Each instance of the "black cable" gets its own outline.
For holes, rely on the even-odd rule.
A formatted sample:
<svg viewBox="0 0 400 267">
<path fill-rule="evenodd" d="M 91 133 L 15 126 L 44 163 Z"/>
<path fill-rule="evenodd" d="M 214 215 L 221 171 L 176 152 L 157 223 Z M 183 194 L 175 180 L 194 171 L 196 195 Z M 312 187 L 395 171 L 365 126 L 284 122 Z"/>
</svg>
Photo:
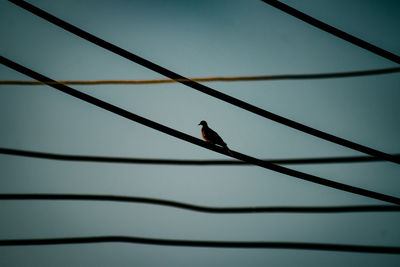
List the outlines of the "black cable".
<svg viewBox="0 0 400 267">
<path fill-rule="evenodd" d="M 340 213 L 363 212 L 400 212 L 400 206 L 392 205 L 363 205 L 341 206 L 277 206 L 273 207 L 269 206 L 229 207 L 214 207 L 197 205 L 181 202 L 162 199 L 131 196 L 109 195 L 65 194 L 39 194 L 0 194 L 0 200 L 40 200 L 63 201 L 105 201 L 116 202 L 139 203 L 164 206 L 193 211 L 197 212 L 221 214 L 256 213 Z"/>
<path fill-rule="evenodd" d="M 375 54 L 385 58 L 394 62 L 400 64 L 400 57 L 390 52 L 365 41 L 347 33 L 339 29 L 327 24 L 308 15 L 285 4 L 276 0 L 261 0 L 264 2 L 278 9 L 299 19 L 320 29 L 338 37 L 351 43 L 357 46 L 365 49 Z"/>
<path fill-rule="evenodd" d="M 113 243 L 117 242 L 124 243 L 131 243 L 152 245 L 169 246 L 194 247 L 230 248 L 251 249 L 260 249 L 264 248 L 275 249 L 291 249 L 312 250 L 335 251 L 348 252 L 371 253 L 400 254 L 400 247 L 355 245 L 339 244 L 317 243 L 289 242 L 246 241 L 215 241 L 172 239 L 151 238 L 128 236 L 93 236 L 91 237 L 75 237 L 53 238 L 31 239 L 6 239 L 0 240 L 0 246 L 27 246 L 50 245 L 80 244 L 97 243 Z"/>
<path fill-rule="evenodd" d="M 333 135 L 310 127 L 252 105 L 203 85 L 190 80 L 180 75 L 138 56 L 93 35 L 54 16 L 22 0 L 9 0 L 9 1 L 34 14 L 70 32 L 95 44 L 147 68 L 179 82 L 192 88 L 204 93 L 261 116 L 301 131 L 329 141 L 358 151 L 376 157 L 399 164 L 400 164 L 400 160 L 392 155 L 374 149 Z"/>
<path fill-rule="evenodd" d="M 395 197 L 376 192 L 333 181 L 291 169 L 239 153 L 231 150 L 229 151 L 221 147 L 213 145 L 199 139 L 160 124 L 103 101 L 62 84 L 58 84 L 53 80 L 36 72 L 14 62 L 0 55 L 0 63 L 9 67 L 34 79 L 44 82 L 50 82 L 48 85 L 60 91 L 121 116 L 172 136 L 228 156 L 231 156 L 237 159 L 249 162 L 255 165 L 284 174 L 319 184 L 360 195 L 399 205 L 400 205 L 400 198 Z"/>
<path fill-rule="evenodd" d="M 0 148 L 0 154 L 27 157 L 56 160 L 90 162 L 115 163 L 142 164 L 176 165 L 198 165 L 202 166 L 207 165 L 236 165 L 243 166 L 252 164 L 247 162 L 235 160 L 212 160 L 180 159 L 143 158 L 113 157 L 86 155 L 71 155 L 50 153 L 34 151 L 12 149 L 8 148 Z M 368 156 L 348 156 L 346 157 L 329 157 L 303 158 L 281 159 L 262 159 L 265 161 L 276 164 L 288 165 L 295 164 L 320 164 L 343 163 L 372 162 L 382 161 L 382 159 Z M 394 157 L 400 158 L 400 154 L 393 154 Z"/>
</svg>

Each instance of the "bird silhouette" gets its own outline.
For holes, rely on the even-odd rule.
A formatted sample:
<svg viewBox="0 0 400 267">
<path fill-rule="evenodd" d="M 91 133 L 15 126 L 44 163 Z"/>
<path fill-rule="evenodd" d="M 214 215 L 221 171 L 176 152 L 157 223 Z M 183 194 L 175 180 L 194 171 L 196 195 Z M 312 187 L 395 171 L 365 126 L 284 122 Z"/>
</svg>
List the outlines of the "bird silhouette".
<svg viewBox="0 0 400 267">
<path fill-rule="evenodd" d="M 209 143 L 222 146 L 224 148 L 232 155 L 232 153 L 225 142 L 223 140 L 215 131 L 208 127 L 208 126 L 207 122 L 203 120 L 203 121 L 200 122 L 199 125 L 202 125 L 201 133 L 204 140 Z"/>
</svg>

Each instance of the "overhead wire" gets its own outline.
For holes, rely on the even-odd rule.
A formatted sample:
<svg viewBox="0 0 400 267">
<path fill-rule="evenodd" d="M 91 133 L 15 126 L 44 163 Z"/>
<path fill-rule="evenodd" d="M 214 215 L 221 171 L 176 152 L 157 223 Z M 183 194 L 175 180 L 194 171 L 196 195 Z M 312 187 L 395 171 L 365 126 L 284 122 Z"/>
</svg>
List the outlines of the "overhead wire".
<svg viewBox="0 0 400 267">
<path fill-rule="evenodd" d="M 72 244 L 95 243 L 101 243 L 118 242 L 156 245 L 177 246 L 202 247 L 233 248 L 262 248 L 285 249 L 320 250 L 327 251 L 358 252 L 365 253 L 375 253 L 400 254 L 400 247 L 354 245 L 340 244 L 316 243 L 290 242 L 238 241 L 214 241 L 194 240 L 166 239 L 150 238 L 130 236 L 92 236 L 90 237 L 74 237 L 54 238 L 32 239 L 6 239 L 0 240 L 0 246 L 53 245 Z M 355 211 L 370 211 L 363 208 L 369 209 L 372 208 L 372 211 L 379 206 L 365 206 L 361 207 L 345 207 L 344 211 L 339 211 L 333 207 L 332 212 L 353 212 L 346 208 L 355 209 Z M 290 211 L 291 207 L 278 207 L 278 209 L 274 209 L 268 208 L 273 212 L 285 212 Z M 398 211 L 399 206 L 381 206 L 383 210 L 379 209 L 374 211 L 384 211 L 386 208 Z M 28 197 L 42 197 L 46 198 L 50 195 L 44 196 L 25 195 L 24 198 Z M 316 210 L 303 211 L 305 212 L 321 212 Z M 237 208 L 238 212 L 242 212 L 244 208 Z M 57 82 L 46 82 L 57 85 Z M 300 209 L 294 212 L 304 212 Z M 179 203 L 178 204 L 190 205 L 191 204 Z M 205 207 L 209 209 L 216 209 L 211 207 Z M 61 197 L 68 197 L 67 194 Z M 267 207 L 257 207 L 262 209 Z M 68 196 L 72 198 L 76 196 Z M 252 207 L 244 207 L 249 209 Z"/>
<path fill-rule="evenodd" d="M 198 205 L 182 202 L 156 198 L 129 196 L 114 195 L 62 194 L 41 194 L 39 193 L 27 194 L 19 194 L 0 194 L 0 201 L 15 200 L 40 200 L 63 201 L 91 201 L 133 203 L 137 203 L 155 205 L 175 208 L 197 212 L 219 214 L 231 214 L 254 213 L 307 213 L 311 214 L 326 213 L 343 213 L 366 212 L 400 212 L 400 205 L 358 205 L 336 206 L 252 206 L 230 207 L 217 207 Z"/>
<path fill-rule="evenodd" d="M 112 84 L 119 85 L 130 85 L 153 84 L 173 83 L 185 81 L 206 82 L 234 82 L 257 81 L 286 80 L 324 79 L 341 78 L 389 74 L 400 72 L 400 67 L 396 67 L 394 68 L 389 68 L 366 70 L 343 72 L 320 73 L 298 74 L 286 74 L 268 75 L 246 76 L 224 76 L 202 77 L 183 79 L 157 79 L 135 80 L 59 80 L 58 83 L 69 85 L 108 85 Z M 7 80 L 0 80 L 0 85 L 44 85 L 44 83 L 37 81 Z"/>
<path fill-rule="evenodd" d="M 24 150 L 5 148 L 0 147 L 0 154 L 25 157 L 55 160 L 69 161 L 88 162 L 116 163 L 137 164 L 148 164 L 171 165 L 224 165 L 243 166 L 252 165 L 251 163 L 237 160 L 227 160 L 223 159 L 219 160 L 215 159 L 178 159 L 156 158 L 143 158 L 121 157 L 100 156 L 90 155 L 63 154 Z M 273 158 L 261 160 L 276 164 L 288 165 L 295 164 L 323 164 L 346 163 L 373 162 L 377 162 L 382 161 L 382 159 L 369 156 L 344 156 L 340 157 L 325 157 L 303 158 L 287 158 L 275 159 Z M 400 157 L 400 154 L 393 154 L 394 157 Z"/>
<path fill-rule="evenodd" d="M 23 66 L 0 55 L 0 63 L 8 67 L 26 75 L 34 79 L 44 82 L 51 82 L 50 86 L 60 91 L 111 112 L 126 118 L 180 139 L 228 156 L 241 160 L 253 163 L 255 165 L 274 171 L 329 187 L 359 195 L 395 204 L 400 205 L 400 198 L 361 188 L 333 181 L 313 175 L 291 169 L 255 158 L 232 150 L 228 151 L 224 148 L 213 145 L 194 137 L 145 118 L 128 111 L 106 102 L 84 93 L 62 84 L 58 84 L 53 80 L 30 69 Z"/>
<path fill-rule="evenodd" d="M 396 63 L 400 64 L 400 56 L 390 52 L 350 34 L 312 17 L 296 9 L 277 0 L 260 0 L 278 9 L 299 19 L 322 30 L 342 39 L 347 41 L 357 46 L 367 50 L 373 53 Z"/>
<path fill-rule="evenodd" d="M 318 243 L 292 242 L 279 242 L 257 241 L 227 241 L 205 240 L 164 239 L 156 238 L 151 238 L 131 236 L 86 236 L 82 237 L 43 238 L 31 239 L 0 239 L 0 246 L 30 246 L 78 244 L 109 243 L 129 243 L 168 246 L 191 247 L 203 247 L 241 249 L 293 249 L 310 250 L 333 251 L 349 252 L 368 253 L 400 254 L 400 247 L 388 246 L 379 246 L 357 245 L 340 244 Z"/>
<path fill-rule="evenodd" d="M 387 153 L 351 141 L 313 128 L 252 105 L 243 101 L 186 78 L 165 68 L 119 47 L 89 33 L 40 9 L 33 5 L 22 0 L 9 0 L 9 1 L 22 8 L 70 32 L 95 44 L 103 48 L 154 71 L 179 82 L 194 89 L 219 99 L 263 117 L 285 125 L 326 140 L 372 156 L 381 158 L 395 163 L 400 164 L 400 160 Z"/>
</svg>

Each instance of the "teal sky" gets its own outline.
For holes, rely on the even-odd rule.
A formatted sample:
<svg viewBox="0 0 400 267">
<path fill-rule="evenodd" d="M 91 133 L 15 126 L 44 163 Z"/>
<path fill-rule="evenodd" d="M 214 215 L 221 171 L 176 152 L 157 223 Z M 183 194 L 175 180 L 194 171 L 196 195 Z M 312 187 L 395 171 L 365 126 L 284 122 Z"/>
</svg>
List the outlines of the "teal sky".
<svg viewBox="0 0 400 267">
<path fill-rule="evenodd" d="M 187 77 L 339 72 L 394 67 L 398 65 L 317 29 L 257 0 L 225 1 L 145 0 L 139 1 L 38 0 L 29 2 L 93 34 L 164 67 Z M 320 214 L 254 214 L 232 215 L 205 214 L 148 205 L 92 202 L 0 201 L 0 239 L 109 235 L 125 235 L 176 239 L 315 242 L 392 246 L 400 246 L 399 213 Z M 383 204 L 378 201 L 325 187 L 256 167 L 189 167 L 65 162 L 0 155 L 0 193 L 61 193 L 110 194 L 161 198 L 201 205 L 224 206 L 270 206 Z M 223 159 L 227 157 L 171 137 L 73 98 L 47 86 L 2 86 L 0 90 L 0 147 L 68 154 L 160 158 L 199 159 Z M 267 110 L 332 134 L 390 153 L 399 153 L 400 74 L 351 78 L 295 81 L 219 82 L 207 83 L 212 88 Z M 290 158 L 361 155 L 356 152 L 302 133 L 250 113 L 179 84 L 109 85 L 72 87 L 167 126 L 200 138 L 199 122 L 205 119 L 232 149 L 258 158 Z M 103 244 L 0 248 L 0 266 L 400 266 L 400 256 L 392 255 L 289 250 L 190 248 L 111 243 Z M 6 1 L 2 0 L 0 6 L 0 54 L 53 79 L 67 80 L 128 79 L 148 79 L 164 77 L 66 32 Z M 313 0 L 293 1 L 284 2 L 312 16 L 391 52 L 399 55 L 400 2 L 393 0 Z M 400 197 L 400 167 L 392 162 L 347 164 L 296 165 L 292 168 L 340 182 Z M 29 80 L 29 78 L 0 65 L 0 80 Z"/>
</svg>

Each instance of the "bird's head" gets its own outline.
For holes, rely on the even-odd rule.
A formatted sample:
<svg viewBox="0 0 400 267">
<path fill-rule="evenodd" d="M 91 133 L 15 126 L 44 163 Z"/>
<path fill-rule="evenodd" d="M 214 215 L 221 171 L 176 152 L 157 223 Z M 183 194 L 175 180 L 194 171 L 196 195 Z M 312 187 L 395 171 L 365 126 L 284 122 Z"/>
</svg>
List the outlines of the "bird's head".
<svg viewBox="0 0 400 267">
<path fill-rule="evenodd" d="M 207 126 L 207 122 L 203 120 L 197 125 Z"/>
</svg>

